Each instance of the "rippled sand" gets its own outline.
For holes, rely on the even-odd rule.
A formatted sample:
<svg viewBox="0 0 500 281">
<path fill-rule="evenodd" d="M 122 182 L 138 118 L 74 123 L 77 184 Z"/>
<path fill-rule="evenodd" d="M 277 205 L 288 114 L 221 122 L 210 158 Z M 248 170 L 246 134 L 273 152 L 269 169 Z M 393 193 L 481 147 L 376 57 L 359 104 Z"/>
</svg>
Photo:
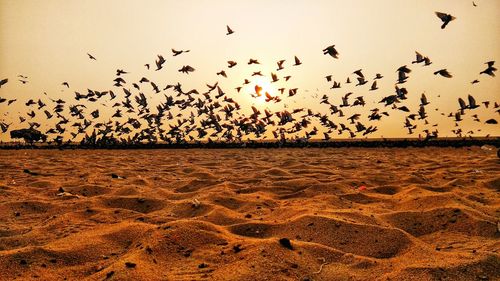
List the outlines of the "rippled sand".
<svg viewBox="0 0 500 281">
<path fill-rule="evenodd" d="M 498 280 L 500 276 L 500 162 L 495 152 L 475 148 L 343 149 L 112 150 L 34 150 L 0 151 L 0 280 L 6 280 L 221 280 Z M 279 243 L 280 238 L 289 238 L 293 249 L 288 249 Z"/>
</svg>

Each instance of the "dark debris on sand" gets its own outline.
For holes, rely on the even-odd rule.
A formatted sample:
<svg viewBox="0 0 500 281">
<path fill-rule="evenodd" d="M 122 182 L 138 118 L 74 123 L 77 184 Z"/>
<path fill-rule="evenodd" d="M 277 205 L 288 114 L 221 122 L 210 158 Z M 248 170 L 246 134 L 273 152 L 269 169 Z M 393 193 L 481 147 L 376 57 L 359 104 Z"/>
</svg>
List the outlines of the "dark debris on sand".
<svg viewBox="0 0 500 281">
<path fill-rule="evenodd" d="M 290 250 L 294 250 L 293 245 L 292 247 L 291 241 L 287 238 L 281 238 L 279 241 L 280 244 L 284 247 Z"/>
</svg>

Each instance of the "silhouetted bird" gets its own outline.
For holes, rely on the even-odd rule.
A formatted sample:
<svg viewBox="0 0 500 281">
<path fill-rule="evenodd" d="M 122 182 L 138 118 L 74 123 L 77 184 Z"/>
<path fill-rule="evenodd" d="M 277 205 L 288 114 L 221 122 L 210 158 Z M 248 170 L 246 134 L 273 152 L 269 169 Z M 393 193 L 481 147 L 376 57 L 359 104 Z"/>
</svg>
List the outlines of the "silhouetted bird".
<svg viewBox="0 0 500 281">
<path fill-rule="evenodd" d="M 6 84 L 8 81 L 7 77 L 6 79 L 4 79 L 0 80 L 0 89 L 1 87 L 1 86 Z"/>
<path fill-rule="evenodd" d="M 284 69 L 283 65 L 285 61 L 286 60 L 281 60 L 277 62 L 278 67 L 277 71 Z"/>
<path fill-rule="evenodd" d="M 280 79 L 278 79 L 276 74 L 275 73 L 271 73 L 272 81 L 272 82 L 276 82 Z"/>
<path fill-rule="evenodd" d="M 428 105 L 429 103 L 425 94 L 423 92 L 420 99 L 421 101 L 420 105 L 423 106 Z"/>
<path fill-rule="evenodd" d="M 189 50 L 179 50 L 179 51 L 172 48 L 171 50 L 173 54 L 173 56 L 177 56 L 183 53 L 186 53 L 191 51 Z"/>
<path fill-rule="evenodd" d="M 189 72 L 194 72 L 195 70 L 194 68 L 188 65 L 183 66 L 181 69 L 180 69 L 177 71 L 187 74 L 189 74 Z"/>
<path fill-rule="evenodd" d="M 417 51 L 415 51 L 416 55 L 416 60 L 411 62 L 413 63 L 412 64 L 424 62 L 424 57 Z"/>
<path fill-rule="evenodd" d="M 470 109 L 474 109 L 479 107 L 479 106 L 476 102 L 473 96 L 469 95 L 468 94 L 468 99 L 469 103 L 468 108 Z"/>
<path fill-rule="evenodd" d="M 260 64 L 257 59 L 254 59 L 250 58 L 248 64 L 248 65 L 255 64 Z"/>
<path fill-rule="evenodd" d="M 216 75 L 220 75 L 226 78 L 227 78 L 227 75 L 225 71 L 224 70 L 220 70 L 222 71 L 216 73 Z"/>
<path fill-rule="evenodd" d="M 296 55 L 294 58 L 295 64 L 294 62 L 294 66 L 297 66 L 302 64 L 298 57 Z"/>
<path fill-rule="evenodd" d="M 452 20 L 456 19 L 455 17 L 449 14 L 439 12 L 435 12 L 436 16 L 440 18 L 443 23 L 441 26 L 441 29 L 444 29 Z"/>
<path fill-rule="evenodd" d="M 362 72 L 362 69 L 360 69 L 353 72 L 353 74 L 355 74 L 362 78 L 364 78 L 364 76 Z M 351 81 L 347 82 L 347 83 L 351 83 L 349 82 Z M 349 78 L 348 79 L 349 81 Z"/>
<path fill-rule="evenodd" d="M 453 76 L 446 70 L 448 69 L 442 69 L 440 70 L 439 70 L 435 72 L 434 71 L 434 75 L 438 75 L 438 74 L 442 76 L 448 78 L 452 78 Z"/>
<path fill-rule="evenodd" d="M 493 66 L 495 62 L 496 61 L 490 61 L 488 62 L 484 63 L 488 65 L 488 66 L 485 70 L 480 72 L 480 74 L 487 74 L 493 77 L 495 76 L 494 72 L 498 70 Z"/>
<path fill-rule="evenodd" d="M 116 72 L 116 76 L 119 76 L 123 74 L 127 74 L 129 73 L 125 71 L 120 69 L 117 69 Z"/>
<path fill-rule="evenodd" d="M 328 54 L 329 55 L 333 57 L 334 58 L 338 59 L 338 56 L 339 54 L 335 48 L 335 45 L 330 45 L 332 46 L 329 46 L 324 49 L 323 50 L 323 54 L 326 55 Z"/>
<path fill-rule="evenodd" d="M 155 62 L 155 63 L 157 67 L 156 71 L 157 71 L 163 68 L 163 65 L 166 61 L 162 55 L 157 55 L 158 59 Z"/>
</svg>

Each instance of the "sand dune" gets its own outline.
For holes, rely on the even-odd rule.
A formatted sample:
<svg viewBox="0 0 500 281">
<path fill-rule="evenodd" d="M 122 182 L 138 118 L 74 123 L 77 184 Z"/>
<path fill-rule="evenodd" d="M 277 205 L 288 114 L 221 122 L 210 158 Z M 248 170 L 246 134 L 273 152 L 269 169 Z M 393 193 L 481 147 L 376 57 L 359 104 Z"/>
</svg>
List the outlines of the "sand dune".
<svg viewBox="0 0 500 281">
<path fill-rule="evenodd" d="M 340 149 L 118 150 L 0 150 L 0 280 L 500 280 L 500 163 L 495 152 L 473 148 Z M 291 248 L 278 241 L 283 238 L 289 239 Z"/>
</svg>

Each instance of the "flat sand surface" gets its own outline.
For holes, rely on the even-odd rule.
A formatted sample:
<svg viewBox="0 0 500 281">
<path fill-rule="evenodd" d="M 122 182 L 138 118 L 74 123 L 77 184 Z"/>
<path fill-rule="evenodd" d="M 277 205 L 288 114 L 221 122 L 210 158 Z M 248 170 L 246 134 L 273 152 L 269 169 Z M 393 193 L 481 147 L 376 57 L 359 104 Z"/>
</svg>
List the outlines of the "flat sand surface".
<svg viewBox="0 0 500 281">
<path fill-rule="evenodd" d="M 500 163 L 495 151 L 473 148 L 339 149 L 106 150 L 0 150 L 0 280 L 500 280 Z M 289 239 L 291 247 L 280 241 L 283 237 Z"/>
</svg>

